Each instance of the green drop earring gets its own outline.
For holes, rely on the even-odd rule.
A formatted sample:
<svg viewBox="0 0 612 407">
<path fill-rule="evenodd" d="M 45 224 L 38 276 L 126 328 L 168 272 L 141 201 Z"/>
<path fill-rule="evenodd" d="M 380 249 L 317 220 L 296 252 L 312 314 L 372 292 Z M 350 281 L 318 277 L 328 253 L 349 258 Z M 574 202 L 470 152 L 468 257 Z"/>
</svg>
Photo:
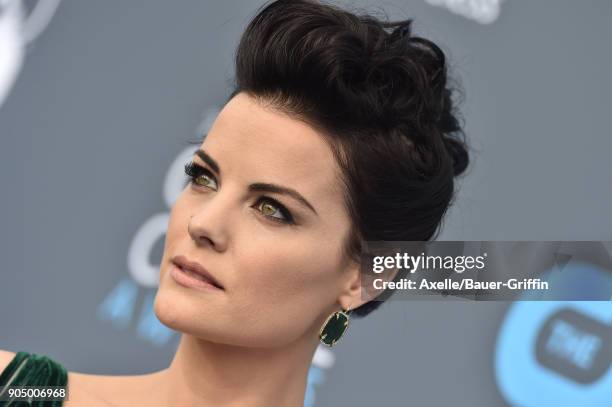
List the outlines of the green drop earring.
<svg viewBox="0 0 612 407">
<path fill-rule="evenodd" d="M 330 315 L 326 320 L 319 333 L 320 342 L 329 347 L 334 346 L 337 341 L 342 337 L 348 326 L 349 320 L 350 307 L 345 310 L 337 311 Z"/>
</svg>

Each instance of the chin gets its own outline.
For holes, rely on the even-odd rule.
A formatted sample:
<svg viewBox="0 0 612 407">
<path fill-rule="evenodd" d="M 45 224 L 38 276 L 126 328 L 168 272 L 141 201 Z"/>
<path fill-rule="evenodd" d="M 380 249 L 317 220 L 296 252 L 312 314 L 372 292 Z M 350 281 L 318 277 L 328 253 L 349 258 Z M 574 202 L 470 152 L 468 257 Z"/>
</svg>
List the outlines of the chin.
<svg viewBox="0 0 612 407">
<path fill-rule="evenodd" d="M 178 325 L 180 325 L 181 313 L 180 308 L 177 303 L 172 301 L 173 295 L 160 286 L 156 294 L 153 306 L 154 312 L 160 322 L 169 328 L 176 330 Z"/>
<path fill-rule="evenodd" d="M 227 338 L 228 331 L 220 320 L 210 315 L 215 313 L 211 309 L 190 296 L 162 285 L 157 291 L 153 305 L 153 309 L 156 316 L 161 323 L 172 330 L 182 333 L 191 335 L 212 341 L 225 343 L 229 339 L 231 342 L 231 338 Z"/>
</svg>

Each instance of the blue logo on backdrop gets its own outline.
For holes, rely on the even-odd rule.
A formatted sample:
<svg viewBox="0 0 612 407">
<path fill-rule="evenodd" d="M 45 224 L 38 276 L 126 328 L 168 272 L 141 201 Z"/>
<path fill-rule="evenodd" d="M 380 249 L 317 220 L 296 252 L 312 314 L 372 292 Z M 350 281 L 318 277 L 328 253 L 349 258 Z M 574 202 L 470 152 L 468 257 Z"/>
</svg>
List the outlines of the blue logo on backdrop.
<svg viewBox="0 0 612 407">
<path fill-rule="evenodd" d="M 612 396 L 612 301 L 529 301 L 527 296 L 520 301 L 513 303 L 500 329 L 495 354 L 495 372 L 498 385 L 504 397 L 511 405 L 528 407 L 553 406 L 610 406 Z M 592 292 L 594 286 L 606 292 L 609 299 L 612 290 L 612 274 L 592 264 L 580 262 L 572 263 L 565 266 L 562 273 L 556 273 L 557 284 L 569 288 L 585 287 L 585 292 Z"/>
</svg>

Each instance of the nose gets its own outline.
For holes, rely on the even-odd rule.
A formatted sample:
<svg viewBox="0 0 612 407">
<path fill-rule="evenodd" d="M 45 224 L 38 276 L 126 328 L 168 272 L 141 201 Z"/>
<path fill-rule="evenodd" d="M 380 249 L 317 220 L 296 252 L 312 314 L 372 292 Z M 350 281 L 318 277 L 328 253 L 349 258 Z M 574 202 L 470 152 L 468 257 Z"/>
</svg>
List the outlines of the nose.
<svg viewBox="0 0 612 407">
<path fill-rule="evenodd" d="M 225 251 L 227 244 L 227 230 L 229 225 L 227 221 L 227 211 L 221 210 L 216 210 L 218 206 L 209 206 L 210 202 L 194 214 L 190 216 L 187 226 L 187 232 L 195 243 L 199 246 L 209 246 L 218 251 Z"/>
</svg>

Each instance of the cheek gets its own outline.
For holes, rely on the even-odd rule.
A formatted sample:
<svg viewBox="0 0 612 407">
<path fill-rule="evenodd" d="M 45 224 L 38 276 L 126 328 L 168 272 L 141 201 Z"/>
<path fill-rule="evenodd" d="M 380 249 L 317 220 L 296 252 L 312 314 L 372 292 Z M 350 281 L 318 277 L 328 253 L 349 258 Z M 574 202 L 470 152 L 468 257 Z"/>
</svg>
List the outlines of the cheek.
<svg viewBox="0 0 612 407">
<path fill-rule="evenodd" d="M 188 234 L 187 227 L 190 214 L 190 209 L 187 198 L 185 200 L 185 191 L 183 191 L 173 205 L 169 217 L 168 226 L 165 239 L 165 252 L 167 252 L 167 248 L 172 246 L 177 243 L 180 239 L 184 239 Z"/>
<path fill-rule="evenodd" d="M 260 336 L 275 335 L 278 339 L 291 340 L 303 334 L 320 316 L 324 309 L 328 309 L 337 295 L 337 282 L 341 271 L 337 269 L 339 260 L 337 256 L 336 242 L 325 241 L 307 234 L 291 239 L 271 238 L 250 240 L 238 246 L 234 266 L 236 274 L 236 289 L 232 295 L 232 303 L 240 313 L 237 317 L 241 326 L 254 330 L 260 330 Z"/>
<path fill-rule="evenodd" d="M 189 218 L 193 212 L 189 202 L 185 195 L 186 191 L 183 191 L 173 205 L 170 212 L 168 220 L 168 224 L 165 235 L 163 253 L 160 263 L 159 283 L 161 288 L 162 282 L 166 276 L 170 263 L 170 256 L 177 254 L 179 252 L 184 252 L 189 245 L 191 239 L 188 232 L 188 228 Z"/>
</svg>

